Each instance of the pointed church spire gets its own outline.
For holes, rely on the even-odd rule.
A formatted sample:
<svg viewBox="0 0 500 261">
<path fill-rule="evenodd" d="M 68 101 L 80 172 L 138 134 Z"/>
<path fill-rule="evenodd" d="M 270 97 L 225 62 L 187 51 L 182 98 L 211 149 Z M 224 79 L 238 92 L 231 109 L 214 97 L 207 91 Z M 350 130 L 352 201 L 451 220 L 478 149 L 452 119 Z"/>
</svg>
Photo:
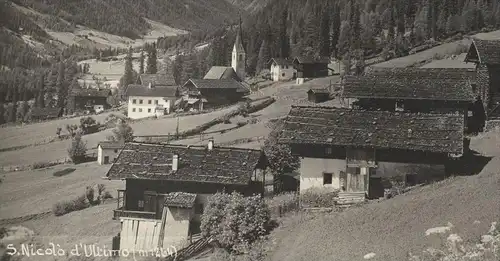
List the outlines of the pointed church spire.
<svg viewBox="0 0 500 261">
<path fill-rule="evenodd" d="M 240 52 L 245 52 L 243 47 L 242 40 L 242 21 L 241 16 L 240 14 L 239 20 L 239 24 L 238 31 L 236 37 L 235 45 L 234 46 L 234 50 L 239 53 Z"/>
</svg>

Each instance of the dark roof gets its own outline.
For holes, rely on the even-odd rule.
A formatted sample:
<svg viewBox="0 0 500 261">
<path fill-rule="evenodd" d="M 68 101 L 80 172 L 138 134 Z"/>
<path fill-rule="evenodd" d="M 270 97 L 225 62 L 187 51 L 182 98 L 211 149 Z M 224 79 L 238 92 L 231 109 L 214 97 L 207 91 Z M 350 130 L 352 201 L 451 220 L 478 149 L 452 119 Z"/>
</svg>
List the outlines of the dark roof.
<svg viewBox="0 0 500 261">
<path fill-rule="evenodd" d="M 107 97 L 111 95 L 111 90 L 107 89 L 72 89 L 70 93 L 70 96 L 83 97 L 81 96 L 92 97 Z"/>
<path fill-rule="evenodd" d="M 330 92 L 328 88 L 312 88 L 308 90 L 308 94 L 310 92 L 317 94 L 330 94 Z"/>
<path fill-rule="evenodd" d="M 296 56 L 293 61 L 295 61 L 295 59 L 298 63 L 305 64 L 328 64 L 330 61 L 331 60 L 327 57 L 319 57 L 301 56 Z"/>
<path fill-rule="evenodd" d="M 233 79 L 237 81 L 241 81 L 240 79 L 232 67 L 216 66 L 212 66 L 208 72 L 206 74 L 203 79 Z"/>
<path fill-rule="evenodd" d="M 478 58 L 480 63 L 487 64 L 493 64 L 500 65 L 500 40 L 481 40 L 476 38 L 472 38 L 472 43 L 466 56 L 465 62 L 470 62 L 468 61 L 475 62 L 472 58 Z"/>
<path fill-rule="evenodd" d="M 160 144 L 133 143 L 126 143 L 115 162 L 107 173 L 107 177 L 112 179 L 140 178 L 144 179 L 167 180 L 201 182 L 244 185 L 248 184 L 255 169 L 261 165 L 267 164 L 263 153 L 259 150 L 236 148 L 227 148 L 214 146 L 212 151 L 208 151 L 205 146 L 168 145 Z M 178 155 L 178 167 L 177 171 L 172 171 L 172 159 L 174 154 Z"/>
<path fill-rule="evenodd" d="M 196 194 L 181 192 L 172 192 L 174 193 L 169 193 L 165 195 L 165 198 L 164 205 L 170 207 L 191 208 L 193 207 L 196 199 Z"/>
<path fill-rule="evenodd" d="M 147 86 L 131 84 L 132 85 L 128 85 L 127 90 L 127 95 L 130 96 L 137 96 L 158 97 L 177 97 L 178 95 L 178 87 L 176 86 L 168 86 L 154 87 L 150 88 Z"/>
<path fill-rule="evenodd" d="M 31 116 L 35 118 L 56 118 L 61 116 L 62 112 L 62 108 L 52 108 L 50 107 L 42 108 L 34 107 L 31 112 Z"/>
<path fill-rule="evenodd" d="M 473 101 L 474 97 L 472 89 L 472 78 L 469 69 L 443 68 L 381 68 L 379 69 L 368 69 L 364 76 L 346 76 L 343 81 L 343 96 L 349 98 L 371 98 L 394 99 L 415 99 L 438 100 Z"/>
<path fill-rule="evenodd" d="M 237 89 L 237 91 L 246 92 L 248 92 L 248 90 L 244 85 L 237 81 L 233 79 L 189 79 L 189 80 L 185 85 L 189 83 L 190 82 L 198 89 Z"/>
<path fill-rule="evenodd" d="M 343 109 L 328 107 L 317 107 L 293 106 L 285 120 L 285 127 L 279 139 L 280 143 L 297 144 L 315 144 L 341 146 L 366 147 L 384 149 L 396 149 L 444 153 L 451 153 L 462 154 L 464 146 L 464 116 L 459 114 L 428 114 L 404 113 L 380 111 L 370 111 Z"/>
<path fill-rule="evenodd" d="M 147 86 L 151 83 L 154 86 L 177 86 L 177 85 L 174 78 L 172 74 L 168 74 L 164 73 L 166 74 L 142 74 L 138 77 L 140 77 L 140 81 L 142 85 Z"/>
<path fill-rule="evenodd" d="M 279 58 L 271 58 L 268 62 L 269 65 L 273 63 L 275 63 L 279 65 L 279 66 L 283 66 L 287 65 L 291 66 L 293 63 L 294 62 L 289 59 Z"/>
<path fill-rule="evenodd" d="M 124 144 L 117 142 L 108 141 L 98 142 L 98 146 L 100 146 L 104 149 L 121 149 L 124 145 Z"/>
</svg>

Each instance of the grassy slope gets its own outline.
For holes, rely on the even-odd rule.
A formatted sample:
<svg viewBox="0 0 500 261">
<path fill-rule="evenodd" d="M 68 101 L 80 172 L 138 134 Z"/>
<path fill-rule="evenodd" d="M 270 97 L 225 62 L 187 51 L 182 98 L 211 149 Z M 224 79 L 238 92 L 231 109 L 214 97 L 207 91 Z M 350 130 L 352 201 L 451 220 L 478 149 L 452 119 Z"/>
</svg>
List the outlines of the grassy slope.
<svg viewBox="0 0 500 261">
<path fill-rule="evenodd" d="M 340 213 L 324 214 L 310 220 L 301 220 L 300 216 L 295 218 L 275 233 L 276 245 L 272 255 L 272 260 L 294 261 L 303 260 L 336 260 L 341 261 L 362 260 L 364 255 L 371 252 L 375 253 L 376 257 L 370 260 L 392 261 L 405 261 L 408 251 L 418 252 L 430 245 L 436 246 L 439 241 L 436 236 L 430 237 L 425 237 L 425 231 L 430 228 L 444 226 L 450 221 L 456 228 L 459 233 L 464 235 L 464 240 L 477 240 L 479 235 L 486 232 L 491 222 L 500 220 L 500 177 L 499 173 L 500 165 L 500 141 L 498 133 L 490 133 L 481 137 L 473 139 L 472 144 L 473 149 L 488 155 L 494 156 L 481 173 L 475 176 L 453 178 L 433 185 L 427 186 L 389 200 L 370 204 Z M 472 224 L 477 220 L 481 224 Z"/>
</svg>

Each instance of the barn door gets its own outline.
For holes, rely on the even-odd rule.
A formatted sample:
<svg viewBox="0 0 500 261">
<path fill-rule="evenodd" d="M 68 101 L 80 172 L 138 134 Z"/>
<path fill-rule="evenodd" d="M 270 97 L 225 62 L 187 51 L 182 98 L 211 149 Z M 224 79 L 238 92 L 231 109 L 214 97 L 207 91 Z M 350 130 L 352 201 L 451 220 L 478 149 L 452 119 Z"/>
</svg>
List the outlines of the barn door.
<svg viewBox="0 0 500 261">
<path fill-rule="evenodd" d="M 363 171 L 367 171 L 366 168 L 356 167 L 348 167 L 347 170 L 347 191 L 350 192 L 360 192 L 365 191 L 365 183 L 366 173 L 362 173 Z"/>
<path fill-rule="evenodd" d="M 149 192 L 145 192 L 144 197 L 144 211 L 147 212 L 156 212 L 156 203 L 157 205 L 156 198 L 156 193 L 147 191 Z"/>
</svg>

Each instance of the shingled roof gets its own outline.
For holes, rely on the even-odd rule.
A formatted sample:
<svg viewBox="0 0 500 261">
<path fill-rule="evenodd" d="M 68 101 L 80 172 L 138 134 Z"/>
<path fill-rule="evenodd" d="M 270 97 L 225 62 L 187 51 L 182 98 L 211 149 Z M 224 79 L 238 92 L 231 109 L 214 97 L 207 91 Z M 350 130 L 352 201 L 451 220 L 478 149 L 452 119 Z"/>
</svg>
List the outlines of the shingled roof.
<svg viewBox="0 0 500 261">
<path fill-rule="evenodd" d="M 121 149 L 123 147 L 123 143 L 118 142 L 106 141 L 101 141 L 103 142 L 99 142 L 98 145 L 99 146 L 103 149 Z"/>
<path fill-rule="evenodd" d="M 190 81 L 197 89 L 235 89 L 239 92 L 247 92 L 249 91 L 244 85 L 237 81 L 233 79 L 189 79 L 188 83 L 186 83 L 187 85 Z"/>
<path fill-rule="evenodd" d="M 268 62 L 269 67 L 272 63 L 275 63 L 281 67 L 286 65 L 290 66 L 294 64 L 293 63 L 292 60 L 288 59 L 280 58 L 271 58 Z"/>
<path fill-rule="evenodd" d="M 365 147 L 383 149 L 396 149 L 444 153 L 462 154 L 464 147 L 464 116 L 459 114 L 425 114 L 354 110 L 325 107 L 293 106 L 285 120 L 285 127 L 279 138 L 279 143 L 296 144 L 310 144 L 342 146 Z"/>
<path fill-rule="evenodd" d="M 414 99 L 437 100 L 462 101 L 473 101 L 474 97 L 472 85 L 473 77 L 469 72 L 469 69 L 443 68 L 381 68 L 377 69 L 371 68 L 367 70 L 364 76 L 345 76 L 343 83 L 343 96 L 347 98 L 370 98 L 393 99 Z"/>
<path fill-rule="evenodd" d="M 465 58 L 465 62 L 477 62 L 485 64 L 500 65 L 500 40 L 484 40 L 473 38 L 472 43 L 467 54 Z"/>
<path fill-rule="evenodd" d="M 126 143 L 112 166 L 106 176 L 110 179 L 118 179 L 135 178 L 161 180 L 183 181 L 211 183 L 230 184 L 247 185 L 250 181 L 254 170 L 267 164 L 264 154 L 259 150 L 236 148 L 229 148 L 214 146 L 211 151 L 207 150 L 205 146 L 194 146 L 136 143 Z M 172 170 L 173 155 L 178 155 L 178 169 L 175 171 Z"/>
<path fill-rule="evenodd" d="M 128 86 L 126 91 L 128 96 L 134 96 L 155 97 L 176 97 L 179 95 L 178 88 L 177 86 L 168 86 L 154 87 L 150 88 L 147 86 L 131 84 Z"/>
<path fill-rule="evenodd" d="M 319 87 L 315 88 L 311 88 L 308 90 L 308 94 L 310 92 L 317 94 L 330 94 L 330 92 L 328 88 L 324 88 L 324 87 L 322 88 Z"/>
<path fill-rule="evenodd" d="M 330 61 L 328 57 L 319 57 L 301 56 L 296 56 L 293 61 L 297 61 L 298 63 L 305 64 L 328 64 Z"/>
<path fill-rule="evenodd" d="M 164 205 L 170 207 L 188 208 L 192 208 L 194 205 L 196 198 L 196 194 L 181 192 L 172 192 L 174 193 L 169 193 L 165 195 L 165 198 Z"/>
<path fill-rule="evenodd" d="M 63 111 L 62 108 L 50 108 L 52 107 L 40 108 L 36 107 L 32 109 L 31 113 L 31 117 L 38 119 L 43 119 L 56 118 L 61 116 Z"/>
<path fill-rule="evenodd" d="M 232 67 L 216 66 L 212 66 L 208 72 L 206 74 L 203 79 L 233 79 L 237 81 L 241 81 Z"/>
<path fill-rule="evenodd" d="M 151 83 L 151 85 L 156 86 L 176 86 L 175 80 L 172 74 L 168 74 L 167 73 L 163 74 L 142 74 L 138 77 L 140 77 L 140 81 L 142 85 L 147 86 Z"/>
<path fill-rule="evenodd" d="M 84 97 L 82 96 L 91 97 L 109 97 L 111 94 L 111 90 L 107 89 L 94 89 L 88 88 L 90 89 L 72 89 L 70 93 L 70 96 L 77 97 Z"/>
</svg>

